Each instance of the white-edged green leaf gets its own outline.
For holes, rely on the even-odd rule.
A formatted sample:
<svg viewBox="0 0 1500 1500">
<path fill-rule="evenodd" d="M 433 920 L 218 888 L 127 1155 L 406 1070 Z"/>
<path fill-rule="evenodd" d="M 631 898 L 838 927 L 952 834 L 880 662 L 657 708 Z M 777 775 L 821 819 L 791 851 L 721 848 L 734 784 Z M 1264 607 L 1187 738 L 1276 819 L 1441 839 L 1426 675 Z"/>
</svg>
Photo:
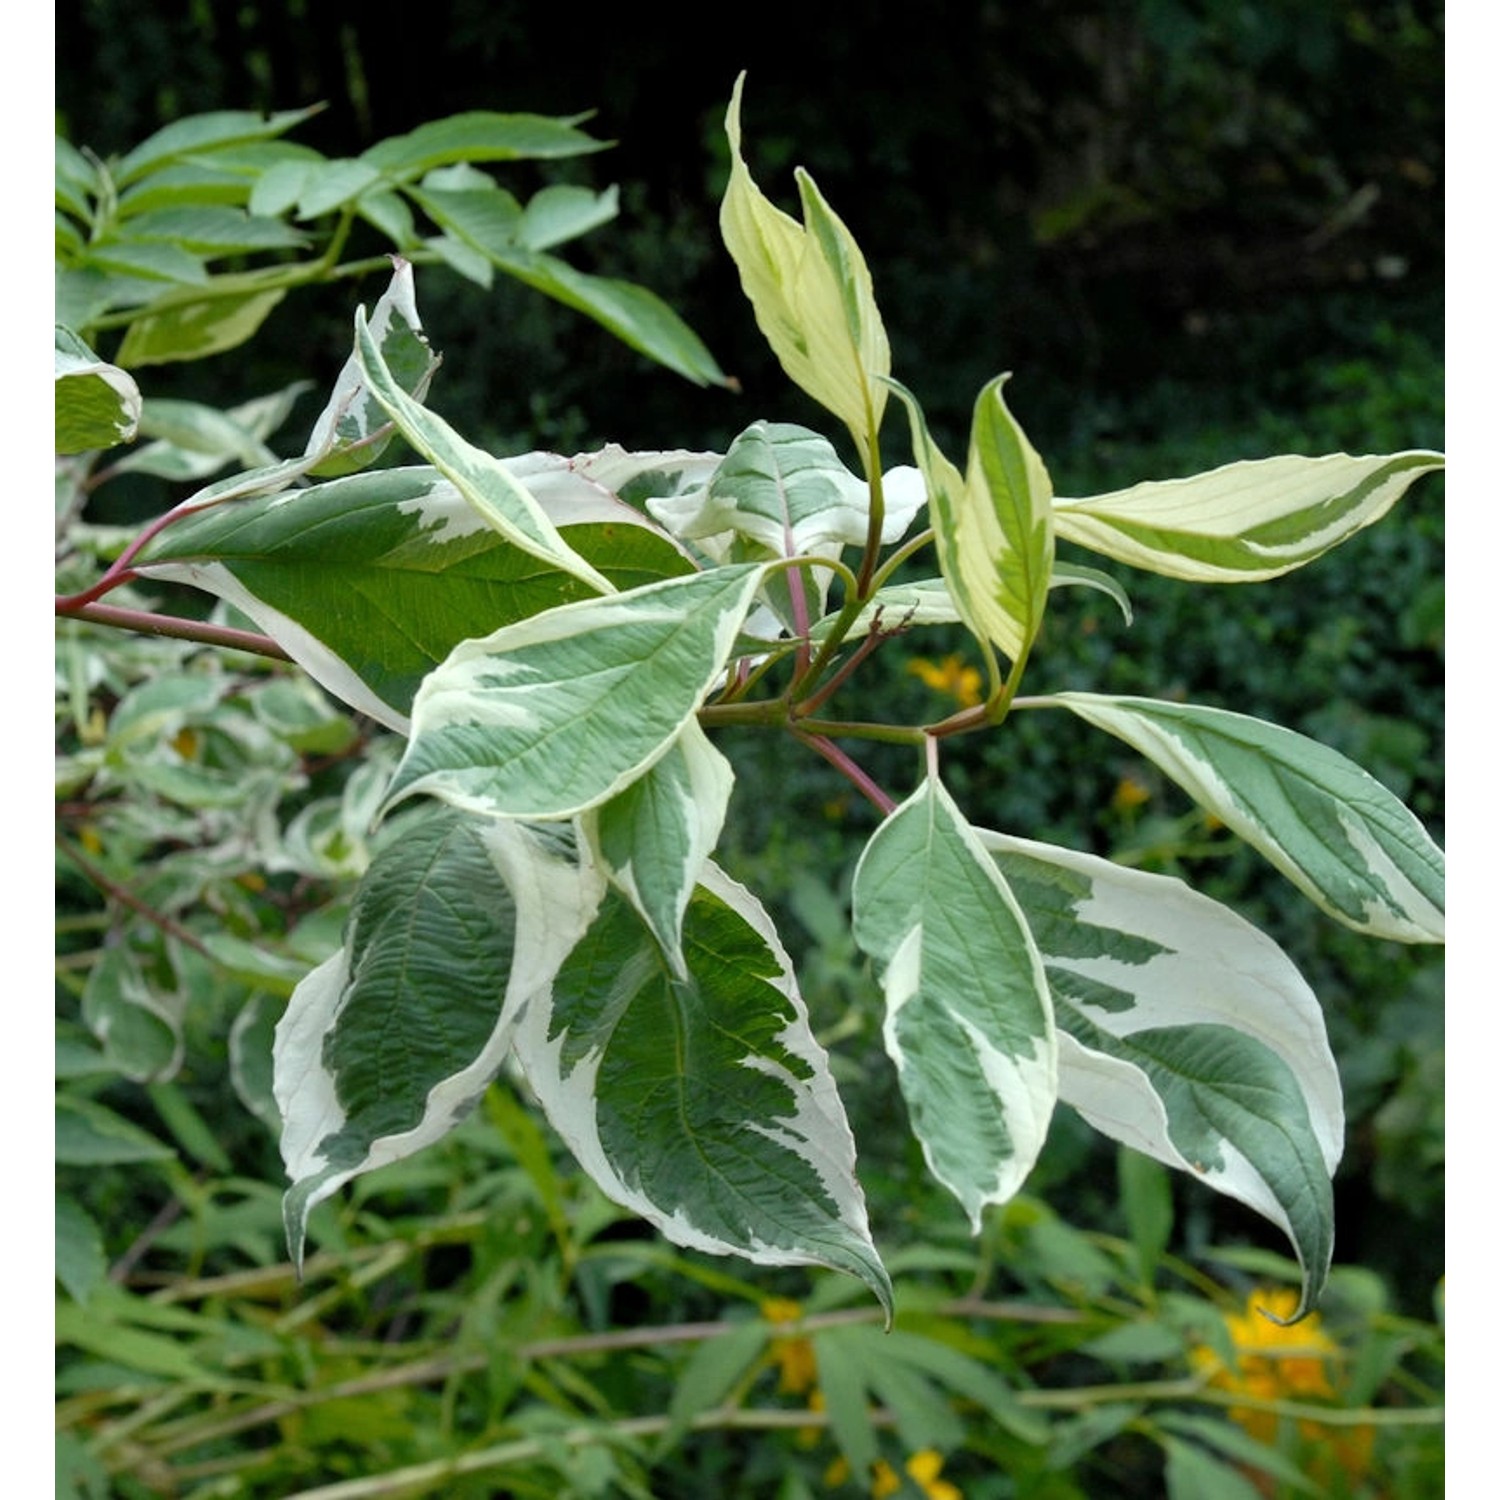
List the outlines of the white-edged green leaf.
<svg viewBox="0 0 1500 1500">
<path fill-rule="evenodd" d="M 143 405 L 140 436 L 156 439 L 132 450 L 112 465 L 113 472 L 139 472 L 179 482 L 201 481 L 234 461 L 247 466 L 272 464 L 277 460 L 264 441 L 283 424 L 298 399 L 313 383 L 300 380 L 275 392 L 223 411 L 194 402 L 152 398 Z"/>
<path fill-rule="evenodd" d="M 1223 710 L 1157 700 L 1069 692 L 1042 701 L 1062 706 L 1135 747 L 1207 809 L 1264 855 L 1325 912 L 1356 931 L 1409 943 L 1443 941 L 1444 856 L 1412 813 L 1391 792 L 1346 757 L 1314 740 L 1255 718 Z"/>
<path fill-rule="evenodd" d="M 1247 582 L 1275 577 L 1309 562 L 1384 516 L 1415 480 L 1444 466 L 1443 455 L 1423 449 L 1387 455 L 1282 456 L 1232 463 L 1191 477 L 1138 484 L 1128 489 L 1080 499 L 1058 499 L 1054 505 L 1058 536 L 1138 568 L 1196 582 Z"/>
<path fill-rule="evenodd" d="M 383 454 L 392 425 L 385 409 L 372 396 L 358 355 L 352 352 L 335 381 L 328 403 L 312 428 L 305 452 L 319 457 L 313 474 L 332 477 L 367 467 Z M 399 260 L 389 285 L 367 320 L 369 337 L 379 350 L 384 368 L 398 387 L 419 401 L 438 362 L 423 332 L 415 298 L 414 278 L 410 262 Z"/>
<path fill-rule="evenodd" d="M 82 997 L 82 1018 L 100 1042 L 110 1063 L 135 1082 L 173 1078 L 181 1064 L 183 1053 L 182 1021 L 188 997 L 176 989 L 158 990 L 150 984 L 136 954 L 124 943 L 106 948 L 89 973 Z"/>
<path fill-rule="evenodd" d="M 501 816 L 545 819 L 571 816 L 615 796 L 666 754 L 718 679 L 763 577 L 763 568 L 747 565 L 700 573 L 558 608 L 459 645 L 423 683 L 413 703 L 411 739 L 392 784 L 388 806 L 415 793 L 430 794 L 475 811 Z"/>
<path fill-rule="evenodd" d="M 1171 877 L 1124 868 L 1094 856 L 981 830 L 978 836 L 1010 885 L 1042 954 L 1060 1032 L 1059 1095 L 1098 1130 L 1252 1207 L 1289 1234 L 1304 1270 L 1303 1311 L 1318 1297 L 1327 1274 L 1333 1238 L 1331 1177 L 1343 1151 L 1344 1117 L 1339 1077 L 1318 1003 L 1293 964 L 1272 940 L 1234 912 Z"/>
<path fill-rule="evenodd" d="M 681 940 L 683 915 L 722 829 L 734 781 L 732 765 L 711 743 L 695 719 L 689 719 L 671 749 L 628 787 L 586 814 L 582 823 L 597 863 L 636 909 L 660 945 L 676 979 L 687 979 Z"/>
<path fill-rule="evenodd" d="M 1002 389 L 1007 376 L 999 376 L 984 388 L 974 406 L 966 473 L 962 475 L 936 448 L 914 396 L 897 382 L 888 382 L 907 405 L 917 465 L 926 478 L 937 561 L 965 625 L 979 637 L 991 641 L 1014 662 L 1028 650 L 1040 624 L 1052 578 L 1054 548 L 1050 480 L 1041 460 L 1004 404 Z"/>
<path fill-rule="evenodd" d="M 1021 910 L 992 860 L 941 784 L 931 777 L 880 825 L 861 856 L 853 882 L 853 917 L 855 941 L 877 963 L 886 999 L 885 1040 L 929 1168 L 963 1205 L 977 1233 L 985 1205 L 1005 1201 L 1017 1191 L 1036 1160 L 1048 1130 L 1057 1091 L 1057 1047 L 1050 995 L 1040 956 Z"/>
<path fill-rule="evenodd" d="M 165 528 L 146 548 L 136 569 L 145 577 L 190 584 L 227 601 L 275 639 L 311 676 L 340 700 L 403 733 L 406 728 L 419 683 L 458 643 L 566 602 L 593 597 L 589 584 L 517 547 L 482 521 L 453 485 L 426 466 L 371 470 L 297 490 L 211 507 Z M 580 461 L 531 454 L 505 463 L 530 486 L 576 550 L 621 589 L 692 571 L 692 564 L 667 537 L 580 472 Z"/>
<path fill-rule="evenodd" d="M 142 410 L 142 396 L 134 379 L 124 370 L 100 358 L 70 329 L 61 324 L 55 325 L 55 452 L 69 455 L 111 447 L 134 439 Z"/>
<path fill-rule="evenodd" d="M 1050 589 L 1072 586 L 1078 586 L 1104 593 L 1112 599 L 1119 608 L 1127 626 L 1132 623 L 1133 613 L 1129 598 L 1122 586 L 1111 575 L 1096 569 L 1058 561 L 1054 561 L 1050 583 Z"/>
<path fill-rule="evenodd" d="M 872 278 L 856 241 L 802 168 L 796 174 L 805 223 L 801 224 L 774 206 L 755 184 L 741 154 L 740 107 L 745 74 L 737 77 L 725 121 L 732 167 L 720 212 L 721 233 L 761 329 L 788 378 L 847 425 L 868 471 L 873 466 L 872 438 L 879 428 L 888 394 L 883 381 L 892 368 L 889 344 L 874 298 Z"/>
<path fill-rule="evenodd" d="M 387 364 L 377 336 L 360 309 L 356 315 L 356 353 L 369 391 L 415 450 L 449 480 L 487 523 L 515 545 L 557 568 L 570 572 L 603 593 L 614 592 L 611 583 L 568 546 L 529 491 L 513 477 L 500 460 L 464 440 L 446 422 L 409 396 Z"/>
<path fill-rule="evenodd" d="M 500 1068 L 518 1011 L 550 982 L 558 965 L 589 924 L 602 893 L 603 880 L 579 858 L 569 831 L 477 818 L 439 807 L 416 816 L 378 853 L 354 898 L 342 948 L 298 985 L 276 1030 L 274 1054 L 275 1097 L 283 1119 L 281 1150 L 291 1182 L 283 1210 L 292 1258 L 300 1263 L 307 1218 L 312 1209 L 355 1175 L 410 1155 L 450 1131 L 467 1113 Z"/>
<path fill-rule="evenodd" d="M 743 431 L 732 444 L 708 482 L 699 490 L 650 501 L 649 511 L 676 535 L 697 542 L 733 534 L 754 542 L 774 556 L 837 555 L 845 545 L 864 545 L 869 529 L 870 486 L 846 468 L 831 444 L 819 434 L 795 424 L 758 421 Z M 885 503 L 881 541 L 888 544 L 901 538 L 927 498 L 917 470 L 902 466 L 883 475 Z"/>
<path fill-rule="evenodd" d="M 622 896 L 608 896 L 594 924 L 562 965 L 549 992 L 528 1004 L 515 1033 L 516 1054 L 554 1128 L 607 1197 L 650 1221 L 676 1244 L 719 1254 L 737 1254 L 762 1265 L 826 1265 L 852 1273 L 867 1284 L 890 1313 L 890 1284 L 871 1241 L 863 1197 L 854 1174 L 854 1144 L 824 1051 L 814 1037 L 787 958 L 765 913 L 750 894 L 710 865 L 688 908 L 682 934 L 687 978 L 675 979 L 656 943 Z"/>
</svg>

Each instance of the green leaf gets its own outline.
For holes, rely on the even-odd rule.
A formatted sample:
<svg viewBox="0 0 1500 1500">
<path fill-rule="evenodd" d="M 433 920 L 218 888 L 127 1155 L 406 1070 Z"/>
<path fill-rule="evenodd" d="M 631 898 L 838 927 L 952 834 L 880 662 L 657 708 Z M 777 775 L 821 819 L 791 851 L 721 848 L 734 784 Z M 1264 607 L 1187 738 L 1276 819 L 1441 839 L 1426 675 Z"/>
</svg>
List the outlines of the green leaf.
<svg viewBox="0 0 1500 1500">
<path fill-rule="evenodd" d="M 307 237 L 276 218 L 253 216 L 238 208 L 222 205 L 204 205 L 162 209 L 141 214 L 131 219 L 128 226 L 130 239 L 145 242 L 159 241 L 177 244 L 196 254 L 211 257 L 307 247 Z"/>
<path fill-rule="evenodd" d="M 268 115 L 247 111 L 220 111 L 200 114 L 177 120 L 154 133 L 129 152 L 113 169 L 112 175 L 119 186 L 127 186 L 166 163 L 186 156 L 214 152 L 225 147 L 256 140 L 265 140 L 283 134 L 316 113 L 321 105 L 305 109 L 279 112 Z"/>
<path fill-rule="evenodd" d="M 250 339 L 286 294 L 286 285 L 269 284 L 266 272 L 249 272 L 212 277 L 200 288 L 172 292 L 153 300 L 130 325 L 115 357 L 126 368 L 204 358 L 233 349 Z"/>
<path fill-rule="evenodd" d="M 74 1301 L 80 1304 L 87 1303 L 93 1291 L 105 1281 L 108 1267 L 102 1235 L 98 1225 L 71 1197 L 58 1193 L 55 1199 L 55 1264 L 56 1278 Z"/>
<path fill-rule="evenodd" d="M 191 584 L 231 603 L 281 644 L 310 675 L 342 701 L 404 732 L 419 684 L 460 642 L 593 593 L 574 573 L 548 566 L 486 525 L 454 487 L 428 467 L 379 470 L 205 510 L 165 529 L 146 549 L 137 568 L 143 576 Z M 614 501 L 590 473 L 591 460 L 603 459 L 599 473 L 632 471 L 606 455 L 535 455 L 502 462 L 562 526 L 570 547 L 621 589 L 692 571 L 684 555 L 632 508 Z"/>
<path fill-rule="evenodd" d="M 1166 1455 L 1165 1477 L 1167 1500 L 1203 1500 L 1208 1495 L 1216 1500 L 1261 1500 L 1261 1491 L 1238 1469 L 1222 1462 L 1194 1444 L 1184 1442 L 1167 1435 L 1160 1440 Z"/>
<path fill-rule="evenodd" d="M 409 395 L 386 362 L 379 331 L 366 321 L 362 308 L 356 314 L 356 356 L 369 393 L 390 416 L 411 446 L 445 476 L 485 522 L 512 543 L 552 566 L 570 572 L 602 592 L 612 592 L 611 584 L 564 542 L 552 522 L 523 484 L 519 483 L 501 461 L 464 440 L 441 418 L 425 409 Z"/>
<path fill-rule="evenodd" d="M 123 943 L 106 948 L 88 975 L 82 998 L 82 1017 L 103 1046 L 111 1065 L 135 1082 L 172 1078 L 181 1064 L 183 1052 L 182 1021 L 187 997 L 173 992 L 161 993 L 149 985 L 136 954 Z"/>
<path fill-rule="evenodd" d="M 700 386 L 726 386 L 730 383 L 702 341 L 672 308 L 652 291 L 631 282 L 584 273 L 559 258 L 518 246 L 511 251 L 491 250 L 488 257 L 506 274 L 593 319 L 628 346 Z"/>
<path fill-rule="evenodd" d="M 176 244 L 110 238 L 91 245 L 86 259 L 89 266 L 141 280 L 186 284 L 192 287 L 200 287 L 208 282 L 209 276 L 204 258 Z"/>
<path fill-rule="evenodd" d="M 706 1339 L 697 1346 L 678 1375 L 668 1413 L 671 1422 L 660 1439 L 654 1455 L 658 1461 L 674 1449 L 690 1428 L 694 1418 L 723 1401 L 760 1358 L 770 1337 L 770 1330 L 764 1320 L 750 1319 L 722 1334 Z"/>
<path fill-rule="evenodd" d="M 1265 721 L 1222 710 L 1156 700 L 1064 692 L 1042 701 L 1063 707 L 1130 744 L 1279 869 L 1321 909 L 1354 930 L 1403 942 L 1442 942 L 1445 858 L 1415 817 L 1392 793 L 1348 759 L 1315 741 Z"/>
<path fill-rule="evenodd" d="M 577 861 L 568 836 L 430 807 L 402 824 L 401 833 L 378 853 L 355 896 L 341 949 L 298 985 L 275 1032 L 275 1097 L 283 1117 L 282 1154 L 292 1183 L 283 1212 L 292 1256 L 300 1263 L 308 1214 L 354 1175 L 405 1157 L 446 1134 L 464 1118 L 502 1064 L 518 1011 L 545 989 L 563 958 L 587 926 L 602 892 L 602 880 Z"/>
<path fill-rule="evenodd" d="M 814 1038 L 786 955 L 755 898 L 710 866 L 685 915 L 683 945 L 688 978 L 675 979 L 654 940 L 622 898 L 611 895 L 550 986 L 527 1007 L 516 1031 L 516 1053 L 553 1126 L 607 1197 L 647 1219 L 677 1244 L 718 1254 L 738 1254 L 760 1265 L 825 1265 L 851 1273 L 867 1284 L 890 1313 L 890 1284 L 871 1242 L 862 1194 L 854 1175 L 854 1144 L 824 1051 Z"/>
<path fill-rule="evenodd" d="M 1322 1487 L 1308 1478 L 1295 1461 L 1272 1447 L 1253 1438 L 1232 1421 L 1180 1412 L 1164 1411 L 1158 1417 L 1161 1426 L 1176 1434 L 1195 1439 L 1241 1464 L 1255 1467 L 1295 1492 L 1320 1497 L 1326 1493 Z"/>
<path fill-rule="evenodd" d="M 682 922 L 689 901 L 722 829 L 734 781 L 731 764 L 715 749 L 695 720 L 689 719 L 671 750 L 619 794 L 585 814 L 583 825 L 595 858 L 614 886 L 626 896 L 653 933 L 676 979 L 688 979 L 681 943 Z"/>
<path fill-rule="evenodd" d="M 379 169 L 389 180 L 409 181 L 432 169 L 460 161 L 558 159 L 604 150 L 611 143 L 600 141 L 575 128 L 590 115 L 556 118 L 530 114 L 507 114 L 475 110 L 427 123 L 405 135 L 388 138 L 363 153 L 361 160 Z"/>
<path fill-rule="evenodd" d="M 992 380 L 980 394 L 973 412 L 967 470 L 964 476 L 936 449 L 914 397 L 896 382 L 888 382 L 908 406 L 915 457 L 927 482 L 938 563 L 963 621 L 977 637 L 994 642 L 1014 663 L 1027 653 L 1039 627 L 1051 581 L 1054 553 L 1050 479 L 1041 461 L 1004 404 L 1001 390 L 1008 375 Z"/>
<path fill-rule="evenodd" d="M 1126 490 L 1080 499 L 1059 499 L 1054 503 L 1057 535 L 1130 565 L 1195 582 L 1246 582 L 1272 578 L 1306 564 L 1384 516 L 1417 478 L 1443 468 L 1443 455 L 1422 449 L 1389 455 L 1350 456 L 1342 453 L 1315 458 L 1292 455 L 1229 464 L 1189 478 L 1139 484 Z"/>
<path fill-rule="evenodd" d="M 666 754 L 719 678 L 764 574 L 759 566 L 743 565 L 651 584 L 614 596 L 565 605 L 458 646 L 421 686 L 413 706 L 411 740 L 393 781 L 387 806 L 419 792 L 491 815 L 545 819 L 571 816 L 615 796 Z"/>
<path fill-rule="evenodd" d="M 59 1165 L 93 1166 L 174 1159 L 173 1150 L 111 1110 L 93 1101 L 73 1098 L 59 1098 L 56 1102 L 55 1137 L 55 1158 Z"/>
<path fill-rule="evenodd" d="M 929 1168 L 960 1201 L 977 1233 L 985 1204 L 1004 1202 L 1017 1191 L 1041 1151 L 1057 1094 L 1057 1043 L 1046 976 L 1024 916 L 1001 875 L 944 788 L 931 777 L 875 831 L 856 868 L 853 890 L 854 938 L 878 965 L 886 998 L 885 1040 Z"/>
<path fill-rule="evenodd" d="M 732 169 L 720 211 L 721 232 L 761 329 L 788 378 L 846 423 L 869 473 L 875 463 L 871 442 L 879 427 L 888 393 L 882 379 L 890 374 L 890 350 L 865 260 L 848 229 L 835 215 L 805 171 L 796 171 L 805 224 L 777 209 L 755 184 L 741 155 L 740 108 L 744 74 L 736 80 L 725 122 Z"/>
<path fill-rule="evenodd" d="M 247 466 L 274 464 L 275 457 L 265 440 L 283 424 L 301 395 L 311 387 L 311 382 L 299 381 L 271 394 L 222 411 L 194 402 L 152 397 L 142 408 L 140 435 L 157 439 L 134 449 L 112 465 L 115 472 L 139 472 L 179 482 L 203 480 L 234 461 Z"/>
<path fill-rule="evenodd" d="M 133 440 L 142 411 L 142 398 L 137 384 L 124 370 L 99 358 L 72 330 L 61 324 L 55 325 L 55 441 L 57 453 L 72 454 L 110 447 Z"/>
<path fill-rule="evenodd" d="M 1317 1298 L 1327 1274 L 1333 1243 L 1332 1175 L 1342 1151 L 1344 1120 L 1339 1079 L 1318 1003 L 1296 969 L 1273 942 L 1238 915 L 1172 878 L 1124 868 L 1095 857 L 981 830 L 979 836 L 1019 901 L 1043 957 L 1059 1027 L 1059 1095 L 1099 1131 L 1248 1205 L 1288 1233 L 1303 1269 L 1302 1315 Z"/>
<path fill-rule="evenodd" d="M 518 231 L 518 240 L 532 250 L 543 251 L 582 235 L 613 220 L 618 215 L 618 188 L 611 187 L 599 193 L 574 185 L 556 184 L 541 189 L 527 202 Z"/>
</svg>

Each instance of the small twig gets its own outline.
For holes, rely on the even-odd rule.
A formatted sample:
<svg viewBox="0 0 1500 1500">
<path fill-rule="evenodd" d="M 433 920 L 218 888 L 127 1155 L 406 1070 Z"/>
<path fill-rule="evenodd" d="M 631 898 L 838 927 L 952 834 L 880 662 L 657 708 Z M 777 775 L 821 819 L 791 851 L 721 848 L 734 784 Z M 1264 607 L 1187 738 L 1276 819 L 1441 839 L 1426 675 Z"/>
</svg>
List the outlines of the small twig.
<svg viewBox="0 0 1500 1500">
<path fill-rule="evenodd" d="M 292 661 L 290 655 L 272 638 L 253 632 L 140 610 L 89 602 L 77 603 L 78 595 L 70 599 L 57 599 L 56 614 L 147 634 L 239 650 L 283 661 Z"/>
</svg>

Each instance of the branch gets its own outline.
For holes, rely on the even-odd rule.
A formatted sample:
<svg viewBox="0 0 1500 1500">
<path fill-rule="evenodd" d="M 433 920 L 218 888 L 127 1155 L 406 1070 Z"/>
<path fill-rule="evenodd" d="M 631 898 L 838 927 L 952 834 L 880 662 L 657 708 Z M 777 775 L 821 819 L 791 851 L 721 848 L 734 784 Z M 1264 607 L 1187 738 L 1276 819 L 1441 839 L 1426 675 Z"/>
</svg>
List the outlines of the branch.
<svg viewBox="0 0 1500 1500">
<path fill-rule="evenodd" d="M 58 598 L 55 611 L 59 616 L 79 619 L 143 633 L 235 649 L 283 661 L 293 661 L 290 656 L 273 638 L 252 632 L 205 622 L 93 602 L 78 604 L 64 598 Z"/>
</svg>

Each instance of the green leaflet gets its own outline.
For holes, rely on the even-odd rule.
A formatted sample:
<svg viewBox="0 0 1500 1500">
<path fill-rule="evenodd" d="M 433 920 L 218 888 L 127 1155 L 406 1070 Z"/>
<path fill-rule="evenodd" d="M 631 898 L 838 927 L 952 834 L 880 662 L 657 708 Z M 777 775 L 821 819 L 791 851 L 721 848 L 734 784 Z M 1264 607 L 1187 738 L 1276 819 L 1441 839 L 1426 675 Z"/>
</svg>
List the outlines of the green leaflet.
<svg viewBox="0 0 1500 1500">
<path fill-rule="evenodd" d="M 598 140 L 575 128 L 589 115 L 556 118 L 531 114 L 470 111 L 423 124 L 407 134 L 385 139 L 364 152 L 361 159 L 395 182 L 409 180 L 435 168 L 462 161 L 509 160 L 533 158 L 556 159 L 605 150 L 610 143 Z"/>
<path fill-rule="evenodd" d="M 602 880 L 576 857 L 571 838 L 561 832 L 472 817 L 438 806 L 410 819 L 375 858 L 354 900 L 341 949 L 299 983 L 275 1032 L 274 1090 L 283 1119 L 282 1152 L 291 1183 L 283 1214 L 293 1258 L 300 1262 L 308 1214 L 314 1206 L 362 1171 L 408 1156 L 446 1133 L 464 1117 L 500 1067 L 518 1009 L 549 983 L 557 966 L 587 926 L 602 894 Z"/>
<path fill-rule="evenodd" d="M 616 796 L 586 814 L 582 823 L 597 862 L 646 922 L 678 980 L 688 979 L 682 947 L 682 924 L 687 905 L 722 829 L 734 780 L 730 763 L 715 749 L 695 720 L 690 719 L 669 752 Z"/>
<path fill-rule="evenodd" d="M 908 407 L 915 457 L 927 483 L 938 563 L 961 619 L 977 637 L 993 642 L 1013 663 L 1025 656 L 1039 628 L 1052 578 L 1054 551 L 1050 480 L 1041 460 L 1005 406 L 1001 390 L 1008 376 L 1000 376 L 983 388 L 974 408 L 966 473 L 962 476 L 934 445 L 914 396 L 896 382 L 889 382 Z"/>
<path fill-rule="evenodd" d="M 419 791 L 489 815 L 543 819 L 568 817 L 615 796 L 666 754 L 722 673 L 737 634 L 765 573 L 762 566 L 746 565 L 721 568 L 557 608 L 461 645 L 425 680 L 413 704 L 411 740 L 391 786 L 387 807 Z"/>
<path fill-rule="evenodd" d="M 930 1169 L 962 1203 L 977 1233 L 983 1206 L 1004 1201 L 1019 1189 L 1045 1141 L 1057 1090 L 1057 1048 L 1050 996 L 1040 957 L 1021 911 L 1000 873 L 944 788 L 931 777 L 874 833 L 856 868 L 853 891 L 854 937 L 880 970 L 888 1008 L 884 1036 Z"/>
<path fill-rule="evenodd" d="M 1275 725 L 1228 711 L 1156 700 L 1064 692 L 1038 701 L 1063 707 L 1132 745 L 1274 864 L 1320 908 L 1353 930 L 1405 942 L 1439 942 L 1443 940 L 1444 856 L 1411 812 L 1388 790 L 1348 759 L 1315 741 Z"/>
<path fill-rule="evenodd" d="M 1054 503 L 1057 535 L 1132 566 L 1196 582 L 1245 582 L 1273 578 L 1309 562 L 1384 516 L 1415 480 L 1444 466 L 1442 454 L 1416 449 L 1391 455 L 1350 456 L 1342 453 L 1315 458 L 1288 455 L 1231 464 L 1188 478 L 1139 484 L 1128 489 L 1081 499 L 1059 499 Z"/>
<path fill-rule="evenodd" d="M 890 1312 L 890 1285 L 870 1238 L 863 1197 L 854 1175 L 854 1145 L 823 1049 L 813 1037 L 788 961 L 764 912 L 748 893 L 710 866 L 686 913 L 682 934 L 687 978 L 674 978 L 654 940 L 622 897 L 611 895 L 546 992 L 525 1008 L 515 1035 L 516 1054 L 553 1126 L 606 1196 L 646 1218 L 677 1244 L 769 1265 L 826 1264 L 864 1280 Z"/>
<path fill-rule="evenodd" d="M 981 830 L 978 836 L 1010 885 L 1042 954 L 1060 1028 L 1059 1095 L 1101 1132 L 1182 1171 L 1256 1209 L 1289 1234 L 1304 1269 L 1303 1312 L 1316 1300 L 1327 1272 L 1333 1234 L 1331 1178 L 1342 1151 L 1344 1120 L 1339 1078 L 1318 1004 L 1293 964 L 1270 939 L 1235 913 L 1172 878 L 1121 868 L 1104 859 Z"/>
<path fill-rule="evenodd" d="M 235 605 L 282 645 L 311 675 L 338 698 L 393 728 L 405 731 L 418 685 L 460 642 L 561 604 L 592 597 L 592 589 L 572 573 L 551 566 L 484 524 L 455 488 L 431 469 L 422 466 L 352 475 L 303 489 L 206 509 L 167 528 L 147 547 L 138 570 L 145 576 L 190 583 Z M 504 462 L 534 488 L 573 549 L 622 589 L 691 571 L 691 563 L 668 539 L 580 472 L 590 460 L 536 455 Z"/>
<path fill-rule="evenodd" d="M 759 326 L 790 380 L 847 424 L 868 472 L 873 468 L 872 435 L 878 430 L 888 394 L 882 381 L 890 372 L 890 348 L 874 298 L 872 278 L 857 244 L 804 171 L 796 172 L 806 227 L 775 207 L 757 187 L 740 153 L 740 106 L 744 74 L 737 78 L 725 122 L 731 156 L 731 171 L 720 213 L 721 232 Z"/>
</svg>

